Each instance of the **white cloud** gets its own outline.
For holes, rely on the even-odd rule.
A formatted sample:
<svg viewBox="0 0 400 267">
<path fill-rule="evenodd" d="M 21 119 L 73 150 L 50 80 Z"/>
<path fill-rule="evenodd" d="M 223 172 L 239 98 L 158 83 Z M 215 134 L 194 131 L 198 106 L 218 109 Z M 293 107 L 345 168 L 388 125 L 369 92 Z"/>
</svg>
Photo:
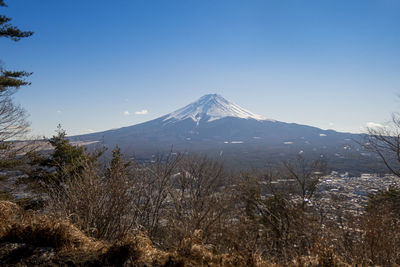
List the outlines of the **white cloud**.
<svg viewBox="0 0 400 267">
<path fill-rule="evenodd" d="M 148 114 L 148 110 L 144 109 L 140 111 L 136 111 L 135 114 L 138 115 L 144 115 Z"/>
<path fill-rule="evenodd" d="M 61 113 L 61 110 L 57 110 L 57 113 Z"/>
<path fill-rule="evenodd" d="M 85 128 L 84 133 L 91 133 L 96 132 L 92 129 L 86 129 Z"/>
<path fill-rule="evenodd" d="M 333 122 L 329 122 L 329 126 L 333 126 L 335 124 Z"/>
<path fill-rule="evenodd" d="M 384 126 L 378 123 L 370 122 L 366 123 L 366 125 L 367 127 L 372 129 L 383 128 Z"/>
<path fill-rule="evenodd" d="M 130 115 L 129 111 L 125 111 L 122 113 L 126 116 Z"/>
</svg>

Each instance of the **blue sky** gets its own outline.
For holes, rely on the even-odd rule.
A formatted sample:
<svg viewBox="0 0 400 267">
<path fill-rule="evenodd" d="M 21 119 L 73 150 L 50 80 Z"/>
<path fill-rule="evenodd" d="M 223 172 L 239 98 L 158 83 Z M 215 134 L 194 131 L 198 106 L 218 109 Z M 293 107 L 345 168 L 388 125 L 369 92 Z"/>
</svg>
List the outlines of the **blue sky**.
<svg viewBox="0 0 400 267">
<path fill-rule="evenodd" d="M 276 120 L 306 124 L 341 131 L 360 132 L 367 123 L 383 123 L 389 120 L 391 113 L 400 109 L 400 1 L 394 0 L 324 0 L 237 1 L 233 0 L 120 0 L 116 1 L 88 0 L 55 1 L 51 0 L 7 0 L 8 8 L 1 8 L 0 13 L 13 18 L 13 23 L 23 29 L 35 31 L 34 36 L 16 43 L 4 38 L 0 40 L 0 57 L 6 68 L 32 71 L 31 86 L 22 88 L 14 99 L 30 113 L 33 134 L 51 136 L 59 122 L 70 135 L 115 128 L 143 122 L 171 112 L 208 93 L 217 93 L 253 112 Z"/>
</svg>

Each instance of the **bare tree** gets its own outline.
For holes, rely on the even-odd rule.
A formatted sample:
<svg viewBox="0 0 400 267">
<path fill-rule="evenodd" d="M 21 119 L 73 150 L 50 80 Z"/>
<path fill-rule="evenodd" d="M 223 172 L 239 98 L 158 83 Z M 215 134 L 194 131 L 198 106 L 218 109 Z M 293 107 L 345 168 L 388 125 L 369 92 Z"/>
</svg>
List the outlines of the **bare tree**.
<svg viewBox="0 0 400 267">
<path fill-rule="evenodd" d="M 78 159 L 83 167 L 82 170 L 68 171 L 63 171 L 66 175 L 71 176 L 62 183 L 61 188 L 59 186 L 47 187 L 47 191 L 49 198 L 48 210 L 69 219 L 81 229 L 89 235 L 98 238 L 109 240 L 117 240 L 121 238 L 133 229 L 138 229 L 138 223 L 137 216 L 133 216 L 136 209 L 135 200 L 137 196 L 134 191 L 135 185 L 130 175 L 131 171 L 123 160 L 119 156 L 119 150 L 113 150 L 113 158 L 107 170 L 100 168 L 97 160 L 92 160 Z"/>
<path fill-rule="evenodd" d="M 201 232 L 205 242 L 215 239 L 215 234 L 221 231 L 221 223 L 224 224 L 229 206 L 228 200 L 225 194 L 226 183 L 225 182 L 227 177 L 222 164 L 200 156 L 188 156 L 179 164 L 178 171 L 173 177 L 169 195 L 171 200 L 172 208 L 169 218 L 169 228 L 173 230 L 174 235 L 172 238 L 179 240 L 192 237 L 196 233 Z"/>
<path fill-rule="evenodd" d="M 326 162 L 322 159 L 315 160 L 308 162 L 305 158 L 298 154 L 296 160 L 290 161 L 285 161 L 282 163 L 284 171 L 284 175 L 289 179 L 294 180 L 296 184 L 294 193 L 298 193 L 302 200 L 301 206 L 304 211 L 305 206 L 313 197 L 322 176 L 326 175 L 327 167 Z"/>
<path fill-rule="evenodd" d="M 368 134 L 366 137 L 365 143 L 363 144 L 366 149 L 375 153 L 379 156 L 391 173 L 392 173 L 400 178 L 400 114 L 396 113 L 393 113 L 391 122 L 384 126 L 370 127 L 366 129 Z"/>
<path fill-rule="evenodd" d="M 17 137 L 27 132 L 29 124 L 26 120 L 26 112 L 19 106 L 14 103 L 12 97 L 15 92 L 22 86 L 31 84 L 24 79 L 32 73 L 23 71 L 13 71 L 5 70 L 0 65 L 0 142 L 2 143 L 6 140 Z M 0 14 L 0 38 L 8 38 L 16 42 L 23 38 L 31 36 L 34 32 L 26 31 L 22 31 L 16 27 L 10 24 L 11 18 Z M 0 7 L 7 7 L 3 0 L 0 0 Z"/>
<path fill-rule="evenodd" d="M 8 167 L 16 163 L 15 159 L 17 154 L 22 151 L 28 150 L 29 145 L 28 144 L 12 142 L 10 141 L 20 139 L 25 136 L 29 129 L 30 124 L 27 119 L 27 113 L 21 106 L 17 105 L 13 102 L 13 95 L 16 93 L 20 86 L 30 84 L 20 79 L 23 75 L 27 76 L 28 74 L 6 71 L 0 67 L 0 167 Z"/>
<path fill-rule="evenodd" d="M 135 169 L 134 181 L 135 185 L 135 193 L 137 194 L 136 203 L 136 207 L 138 208 L 140 225 L 145 229 L 146 229 L 150 237 L 159 241 L 160 231 L 162 231 L 161 226 L 162 222 L 161 221 L 167 214 L 166 208 L 168 205 L 167 199 L 170 186 L 170 180 L 172 175 L 176 173 L 178 164 L 182 159 L 182 155 L 170 152 L 167 156 L 159 156 L 152 164 L 145 166 L 141 166 L 137 165 Z"/>
<path fill-rule="evenodd" d="M 243 175 L 242 180 L 237 188 L 240 202 L 239 207 L 243 210 L 242 215 L 238 217 L 240 221 L 238 227 L 252 235 L 252 240 L 255 251 L 261 255 L 272 258 L 277 261 L 288 262 L 298 255 L 302 255 L 314 246 L 320 227 L 314 215 L 314 207 L 307 205 L 314 197 L 320 178 L 325 174 L 326 163 L 320 159 L 309 161 L 300 156 L 293 160 L 287 160 L 280 165 L 261 170 L 255 170 L 254 173 Z"/>
<path fill-rule="evenodd" d="M 12 96 L 15 92 L 15 90 L 0 87 L 0 142 L 21 136 L 27 132 L 29 124 L 26 119 L 27 115 L 24 109 L 19 106 L 14 104 L 12 100 Z"/>
<path fill-rule="evenodd" d="M 20 138 L 28 131 L 29 124 L 25 110 L 13 102 L 13 96 L 18 90 L 22 86 L 31 84 L 24 79 L 32 74 L 24 71 L 12 71 L 4 69 L 0 64 L 0 165 L 6 166 L 10 165 L 10 160 L 14 159 L 19 150 L 14 144 L 5 141 Z M 8 38 L 16 42 L 23 38 L 31 36 L 34 32 L 26 31 L 22 31 L 15 26 L 10 24 L 11 18 L 0 14 L 0 38 Z M 4 1 L 0 0 L 0 7 L 7 7 Z"/>
</svg>

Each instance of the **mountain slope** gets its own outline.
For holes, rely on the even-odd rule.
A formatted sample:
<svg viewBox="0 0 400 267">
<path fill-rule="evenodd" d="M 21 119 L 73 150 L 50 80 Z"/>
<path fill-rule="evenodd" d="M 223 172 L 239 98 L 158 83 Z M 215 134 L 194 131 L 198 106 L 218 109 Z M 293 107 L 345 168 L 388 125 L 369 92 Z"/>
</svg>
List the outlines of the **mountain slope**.
<svg viewBox="0 0 400 267">
<path fill-rule="evenodd" d="M 310 126 L 291 123 L 287 123 L 265 118 L 249 111 L 231 102 L 216 94 L 210 94 L 202 97 L 198 100 L 178 110 L 156 119 L 143 123 L 127 127 L 96 133 L 72 137 L 70 138 L 75 141 L 98 141 L 107 147 L 120 146 L 125 153 L 134 153 L 137 158 L 148 158 L 157 153 L 168 152 L 172 146 L 175 151 L 196 152 L 206 153 L 209 155 L 221 157 L 225 160 L 243 163 L 249 160 L 249 164 L 262 165 L 271 160 L 276 161 L 283 159 L 288 156 L 300 153 L 312 157 L 328 156 L 332 162 L 344 161 L 352 158 L 364 162 L 367 156 L 362 154 L 354 139 L 359 140 L 363 135 L 336 132 L 332 130 L 324 130 Z"/>
<path fill-rule="evenodd" d="M 167 115 L 164 121 L 171 122 L 181 121 L 189 118 L 199 124 L 201 120 L 209 122 L 212 121 L 228 117 L 233 117 L 245 119 L 265 120 L 265 118 L 259 115 L 253 113 L 225 99 L 221 96 L 217 94 L 209 94 L 202 97 L 197 101 L 190 104 L 178 110 Z"/>
</svg>

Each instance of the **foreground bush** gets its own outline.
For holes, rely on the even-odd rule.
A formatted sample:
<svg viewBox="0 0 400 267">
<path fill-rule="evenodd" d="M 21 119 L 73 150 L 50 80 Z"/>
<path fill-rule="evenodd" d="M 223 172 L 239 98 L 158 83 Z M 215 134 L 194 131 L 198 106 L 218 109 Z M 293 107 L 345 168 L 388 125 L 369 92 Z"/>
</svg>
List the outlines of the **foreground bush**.
<svg viewBox="0 0 400 267">
<path fill-rule="evenodd" d="M 149 239 L 141 233 L 128 233 L 117 242 L 109 242 L 88 237 L 68 221 L 54 218 L 36 213 L 22 213 L 13 202 L 0 202 L 0 261 L 4 266 L 25 265 L 57 265 L 100 266 L 104 265 L 115 266 L 202 266 L 243 266 L 256 261 L 252 259 L 246 259 L 238 255 L 230 254 L 218 255 L 213 253 L 198 239 L 186 239 L 178 250 L 174 251 L 164 252 L 154 247 Z"/>
<path fill-rule="evenodd" d="M 295 249 L 291 251 L 283 244 L 277 245 L 289 253 L 295 253 L 293 257 L 284 262 L 272 254 L 260 253 L 260 241 L 268 247 L 268 240 L 259 235 L 253 235 L 249 230 L 258 227 L 254 224 L 248 224 L 240 223 L 233 228 L 220 235 L 220 246 L 224 241 L 227 246 L 237 247 L 229 252 L 222 253 L 218 246 L 214 245 L 212 239 L 207 238 L 202 230 L 195 230 L 192 235 L 181 240 L 176 247 L 165 250 L 158 248 L 148 236 L 134 228 L 127 232 L 117 240 L 111 241 L 89 237 L 67 219 L 31 211 L 23 211 L 17 204 L 7 201 L 0 201 L 0 261 L 3 266 L 30 265 L 58 266 L 60 265 L 77 266 L 230 266 L 345 266 L 351 264 L 392 266 L 398 263 L 398 234 L 400 229 L 396 225 L 393 217 L 386 216 L 382 213 L 378 216 L 373 216 L 370 212 L 368 217 L 361 217 L 356 230 L 347 229 L 343 235 L 333 227 L 320 232 L 318 236 L 308 233 L 315 239 L 309 251 Z M 353 236 L 349 244 L 343 237 L 356 232 L 360 232 L 359 239 Z M 343 253 L 343 246 L 348 249 L 347 253 Z M 260 240 L 250 240 L 253 236 Z M 293 243 L 288 240 L 288 245 Z"/>
<path fill-rule="evenodd" d="M 63 179 L 54 184 L 51 179 L 43 187 L 47 196 L 44 208 L 38 213 L 21 211 L 13 202 L 0 202 L 0 219 L 0 261 L 9 263 L 21 261 L 36 264 L 42 261 L 54 263 L 72 260 L 75 265 L 137 265 L 144 264 L 148 266 L 268 266 L 275 264 L 285 266 L 342 266 L 346 263 L 352 264 L 392 266 L 400 263 L 399 192 L 395 190 L 380 193 L 370 199 L 367 211 L 362 215 L 350 214 L 334 208 L 334 201 L 328 205 L 319 205 L 316 187 L 327 166 L 320 160 L 309 162 L 300 157 L 276 167 L 233 175 L 225 171 L 222 164 L 201 156 L 186 156 L 171 154 L 146 164 L 126 161 L 116 147 L 109 163 L 102 167 L 96 158 L 86 156 L 81 149 L 76 161 L 67 156 L 66 167 L 72 163 L 80 168 L 57 169 L 49 168 L 40 169 L 45 177 L 58 175 L 54 171 L 60 171 Z M 67 147 L 71 145 L 67 142 L 60 142 Z M 59 162 L 63 163 L 63 157 L 58 157 Z M 45 179 L 39 179 L 43 186 Z"/>
</svg>

